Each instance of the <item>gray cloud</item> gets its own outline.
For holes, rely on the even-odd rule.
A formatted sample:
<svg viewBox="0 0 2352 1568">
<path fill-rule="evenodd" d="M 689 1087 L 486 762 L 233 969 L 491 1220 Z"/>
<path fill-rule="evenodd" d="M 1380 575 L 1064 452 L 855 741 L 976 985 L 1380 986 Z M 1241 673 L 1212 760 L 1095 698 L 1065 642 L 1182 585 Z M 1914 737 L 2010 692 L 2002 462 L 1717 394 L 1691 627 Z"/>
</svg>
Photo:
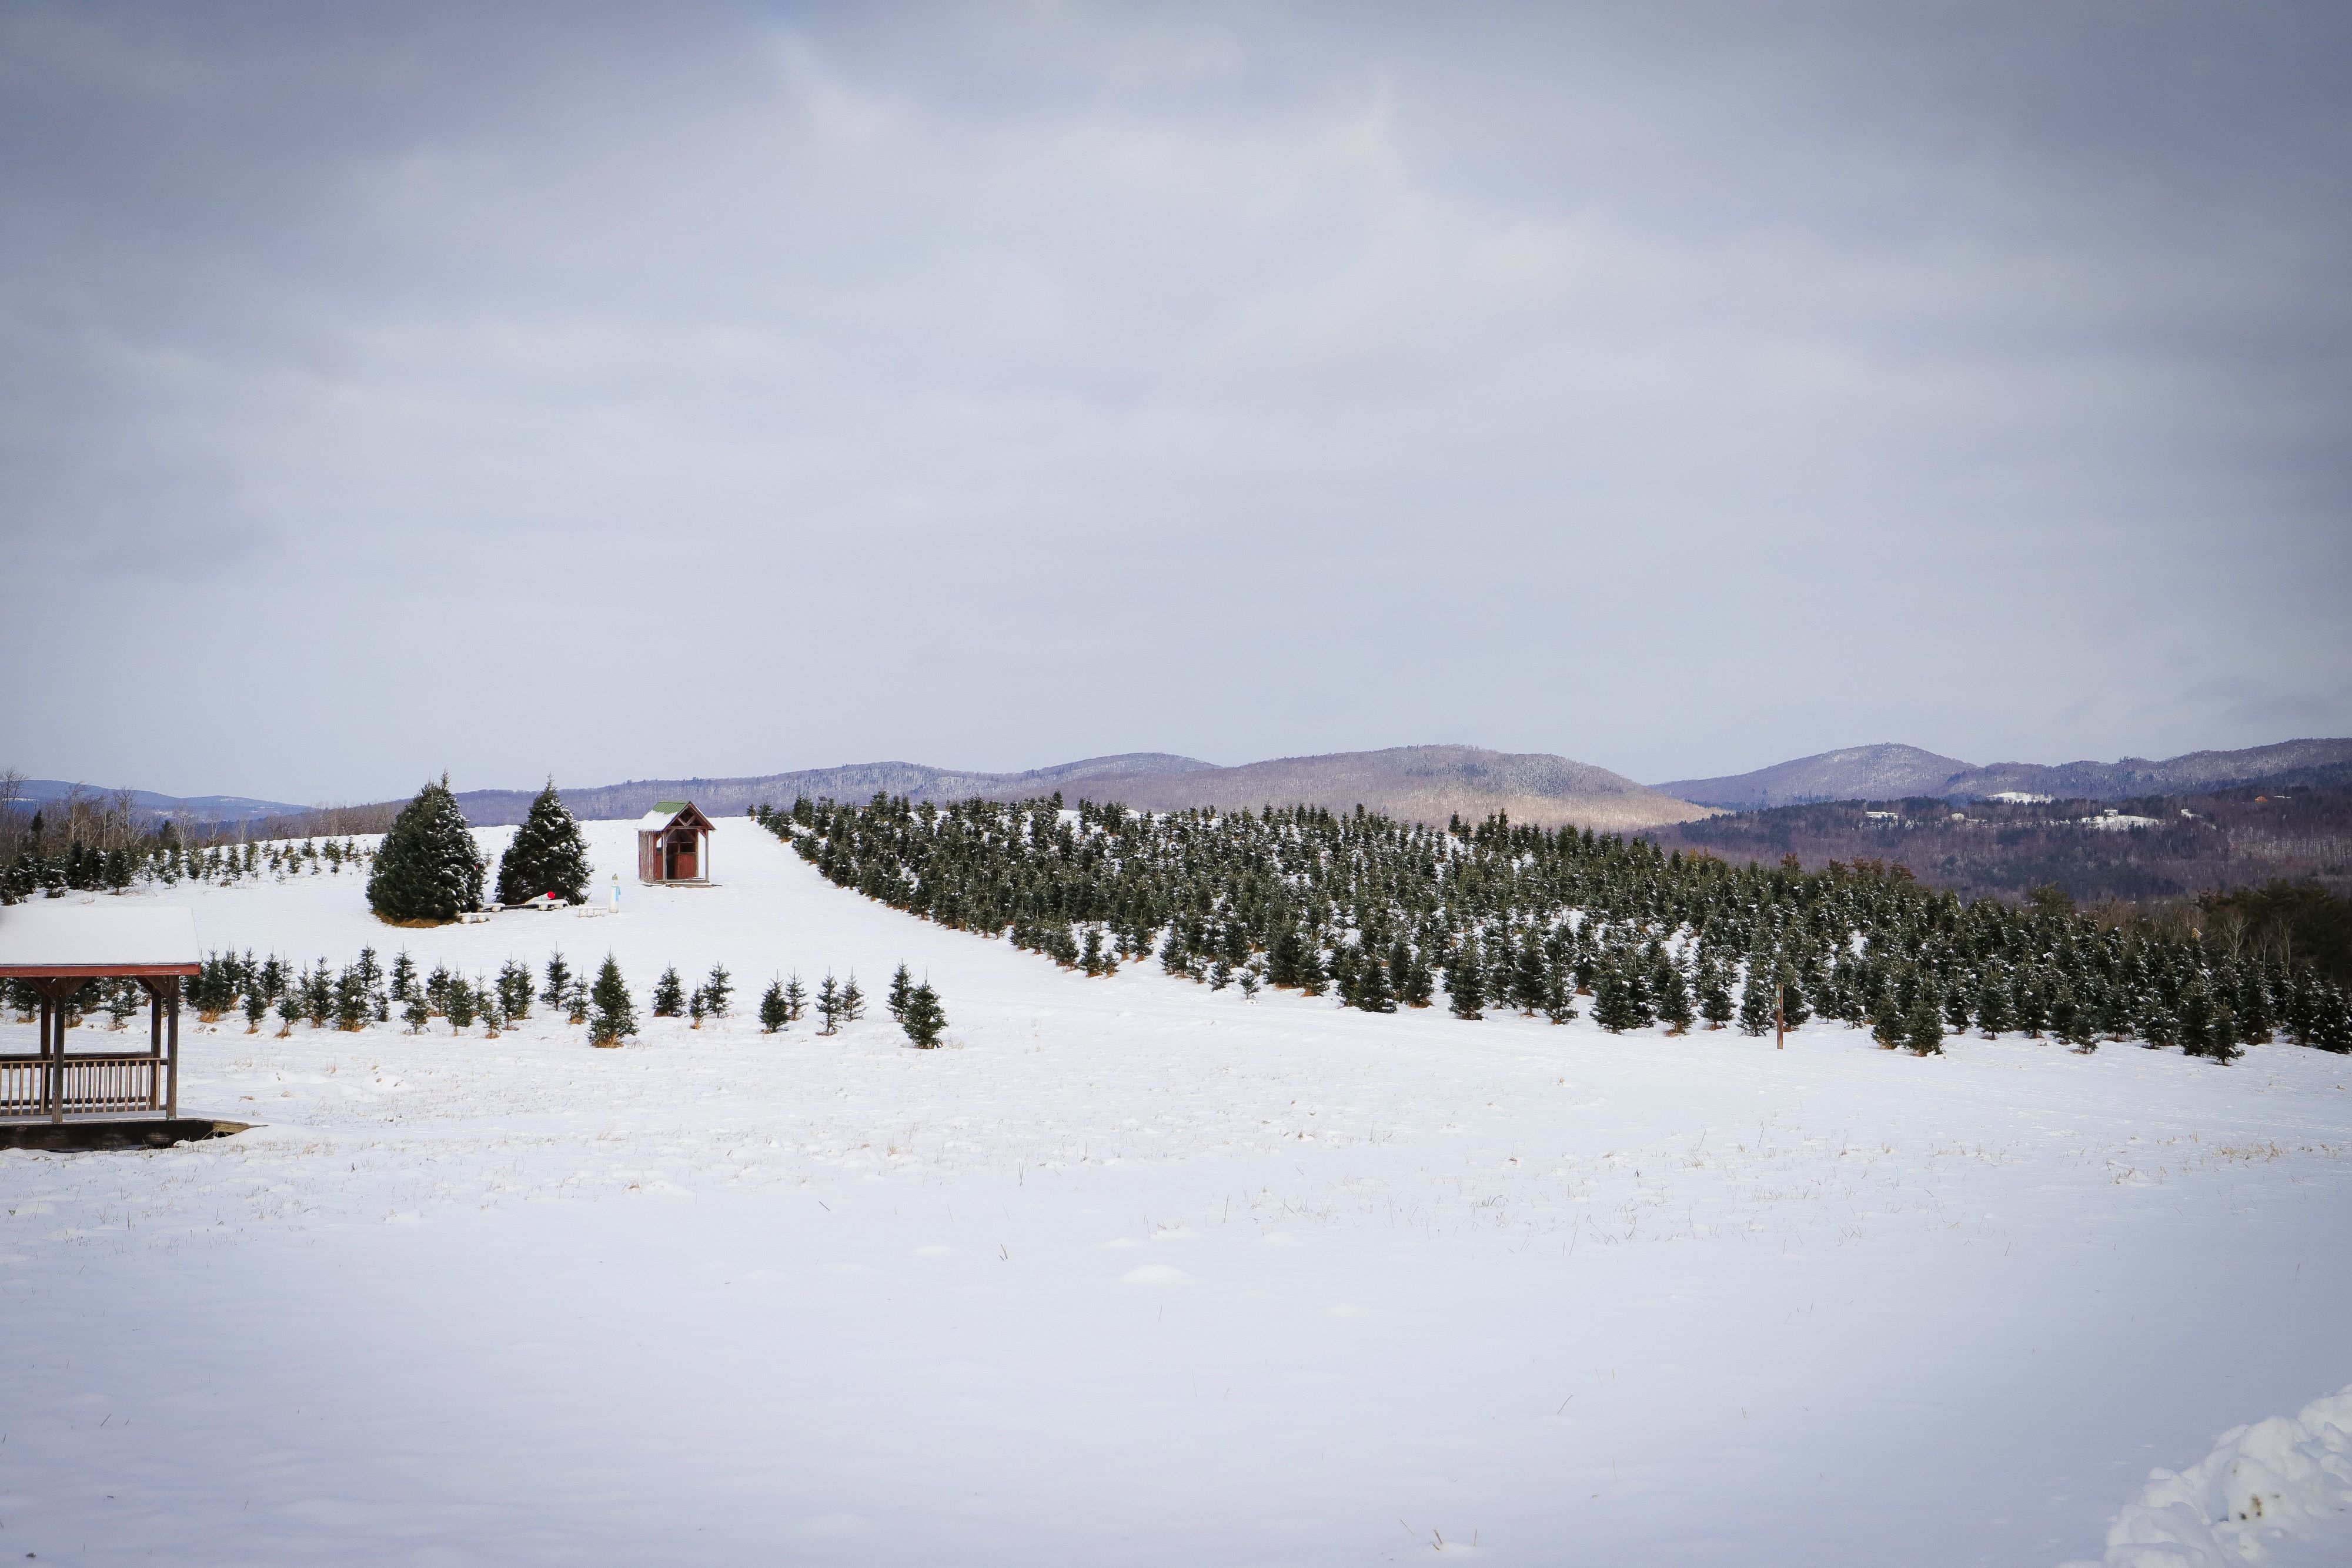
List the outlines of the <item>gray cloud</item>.
<svg viewBox="0 0 2352 1568">
<path fill-rule="evenodd" d="M 1446 738 L 1566 753 L 1651 778 L 1720 773 L 1836 745 L 1897 737 L 1977 760 L 2162 753 L 2352 729 L 2352 657 L 2344 636 L 2352 149 L 2340 11 L 2118 6 L 1311 10 L 1036 6 L 397 12 L 16 6 L 0 23 L 0 527 L 21 570 L 71 575 L 74 595 L 18 594 L 0 650 L 47 676 L 1 699 L 19 766 L 163 789 L 345 798 L 388 793 L 444 765 L 472 783 L 762 770 L 890 755 L 992 768 L 1143 747 L 1221 759 Z M 131 726 L 99 717 L 123 685 L 166 678 L 216 695 Z"/>
</svg>

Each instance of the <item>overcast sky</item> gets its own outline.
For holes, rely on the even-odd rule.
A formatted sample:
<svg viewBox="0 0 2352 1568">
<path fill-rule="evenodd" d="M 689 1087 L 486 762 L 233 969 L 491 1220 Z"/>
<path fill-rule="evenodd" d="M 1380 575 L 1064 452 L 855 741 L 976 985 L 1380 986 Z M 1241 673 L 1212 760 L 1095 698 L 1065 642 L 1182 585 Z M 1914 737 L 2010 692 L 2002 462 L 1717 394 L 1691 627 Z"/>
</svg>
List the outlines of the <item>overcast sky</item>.
<svg viewBox="0 0 2352 1568">
<path fill-rule="evenodd" d="M 1007 770 L 1126 749 L 1171 749 L 1221 761 L 1443 740 L 1563 754 L 1648 779 L 1736 771 L 1837 746 L 1900 739 L 1979 762 L 2153 755 L 2352 731 L 2352 6 L 2322 5 L 1090 6 L 95 6 L 16 2 L 0 10 L 0 525 L 8 570 L 0 759 L 36 776 L 307 801 L 389 797 L 446 768 L 459 788 L 759 772 L 888 758 Z"/>
</svg>

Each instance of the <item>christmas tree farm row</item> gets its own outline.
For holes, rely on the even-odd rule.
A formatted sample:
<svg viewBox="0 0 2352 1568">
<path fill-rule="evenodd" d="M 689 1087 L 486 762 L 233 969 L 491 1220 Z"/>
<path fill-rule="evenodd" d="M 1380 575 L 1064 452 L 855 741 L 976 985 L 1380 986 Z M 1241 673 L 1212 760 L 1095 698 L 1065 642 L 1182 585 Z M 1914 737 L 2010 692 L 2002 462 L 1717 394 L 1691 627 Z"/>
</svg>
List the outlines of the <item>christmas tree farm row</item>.
<svg viewBox="0 0 2352 1568">
<path fill-rule="evenodd" d="M 615 1046 L 639 1031 L 635 1004 L 616 961 L 608 956 L 593 979 L 572 969 L 562 953 L 552 954 L 539 975 L 519 960 L 508 960 L 494 977 L 466 977 L 439 965 L 423 973 L 404 950 L 385 966 L 373 948 L 364 948 L 356 960 L 337 969 L 324 960 L 301 967 L 277 956 L 214 953 L 205 957 L 197 975 L 183 979 L 183 1003 L 204 1023 L 242 1015 L 248 1033 L 261 1032 L 274 1019 L 278 1038 L 291 1037 L 296 1026 L 354 1032 L 398 1019 L 412 1033 L 422 1033 L 437 1019 L 460 1035 L 478 1025 L 490 1040 L 542 1007 L 588 1029 L 592 1043 Z M 772 980 L 757 1007 L 762 1031 L 781 1033 L 814 1010 L 824 1036 L 863 1018 L 867 1001 L 853 972 L 845 982 L 827 973 L 812 995 L 796 974 Z M 665 970 L 650 994 L 653 1017 L 688 1018 L 693 1028 L 731 1016 L 735 987 L 725 966 L 717 966 L 688 993 L 675 966 Z M 903 964 L 893 979 L 887 1009 L 917 1045 L 936 1046 L 947 1020 L 929 982 L 914 983 Z M 67 1027 L 79 1026 L 89 1013 L 105 1013 L 121 1030 L 145 1003 L 147 994 L 135 980 L 92 981 L 66 1008 Z M 41 995 L 26 980 L 6 982 L 5 999 L 24 1021 L 38 1009 Z"/>
<path fill-rule="evenodd" d="M 941 808 L 879 795 L 863 806 L 805 800 L 754 815 L 834 883 L 955 928 L 1001 936 L 1092 976 L 1155 956 L 1165 970 L 1217 988 L 1286 987 L 1377 1014 L 1444 1000 L 1454 1016 L 1474 1020 L 1498 1008 L 1566 1023 L 1584 1002 L 1605 1030 L 1730 1026 L 1753 1035 L 1826 1019 L 1869 1030 L 1882 1044 L 1932 1054 L 1959 1031 L 2054 1037 L 2087 1052 L 2105 1040 L 2135 1040 L 2226 1062 L 2247 1043 L 2284 1037 L 2327 1051 L 2352 1051 L 2352 1002 L 2310 967 L 2208 946 L 2200 938 L 2119 931 L 2061 909 L 1960 901 L 1875 865 L 1835 866 L 1817 874 L 1662 852 L 1643 840 L 1488 821 L 1432 828 L 1313 808 L 1150 815 L 1085 802 L 1066 812 L 1059 796 L 1013 804 L 975 800 Z"/>
</svg>

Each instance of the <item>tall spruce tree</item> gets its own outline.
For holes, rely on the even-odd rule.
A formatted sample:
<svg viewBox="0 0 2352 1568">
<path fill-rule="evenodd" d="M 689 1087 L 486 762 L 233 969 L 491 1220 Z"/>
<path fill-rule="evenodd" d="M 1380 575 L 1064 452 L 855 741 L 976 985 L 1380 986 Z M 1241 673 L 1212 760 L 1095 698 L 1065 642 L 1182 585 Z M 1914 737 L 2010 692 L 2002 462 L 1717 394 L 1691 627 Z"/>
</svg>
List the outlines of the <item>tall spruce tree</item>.
<svg viewBox="0 0 2352 1568">
<path fill-rule="evenodd" d="M 425 785 L 398 816 L 378 852 L 366 890 L 370 906 L 378 916 L 388 921 L 447 922 L 481 907 L 484 865 L 470 830 L 444 775 L 439 782 Z"/>
<path fill-rule="evenodd" d="M 527 818 L 500 858 L 497 882 L 497 898 L 501 904 L 518 904 L 547 894 L 573 905 L 586 903 L 590 873 L 588 852 L 579 826 L 563 803 L 551 779 L 530 806 Z"/>
</svg>

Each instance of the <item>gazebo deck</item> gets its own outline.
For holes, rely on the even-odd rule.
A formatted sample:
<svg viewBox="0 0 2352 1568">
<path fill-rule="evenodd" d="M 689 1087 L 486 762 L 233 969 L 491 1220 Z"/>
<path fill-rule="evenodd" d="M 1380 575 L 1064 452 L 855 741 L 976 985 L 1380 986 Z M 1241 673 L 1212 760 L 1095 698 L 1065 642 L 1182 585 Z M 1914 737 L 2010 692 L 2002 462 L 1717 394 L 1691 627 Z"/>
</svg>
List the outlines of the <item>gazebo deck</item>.
<svg viewBox="0 0 2352 1568">
<path fill-rule="evenodd" d="M 180 979 L 200 970 L 193 916 L 184 908 L 41 900 L 0 909 L 0 977 L 26 981 L 39 994 L 39 1051 L 0 1054 L 0 1126 L 38 1119 L 53 1124 L 85 1118 L 162 1113 L 166 1122 L 176 1121 Z M 149 993 L 150 1030 L 147 1049 L 69 1052 L 66 1010 L 91 980 L 110 978 L 135 978 Z"/>
</svg>

